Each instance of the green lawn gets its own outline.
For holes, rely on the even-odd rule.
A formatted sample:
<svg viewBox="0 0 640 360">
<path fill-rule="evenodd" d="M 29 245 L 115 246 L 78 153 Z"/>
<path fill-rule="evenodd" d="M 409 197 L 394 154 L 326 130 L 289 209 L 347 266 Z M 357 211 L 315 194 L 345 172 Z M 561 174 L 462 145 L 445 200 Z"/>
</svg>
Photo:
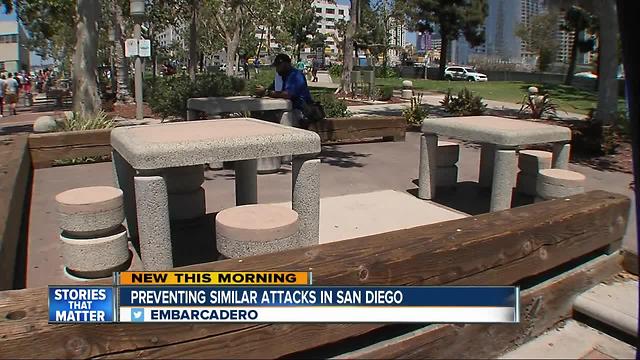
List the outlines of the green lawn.
<svg viewBox="0 0 640 360">
<path fill-rule="evenodd" d="M 553 101 L 558 105 L 559 110 L 583 114 L 588 114 L 589 110 L 596 107 L 597 99 L 597 93 L 579 89 L 570 86 L 550 84 L 534 84 L 522 82 L 490 81 L 485 83 L 475 82 L 464 82 L 460 81 L 456 82 L 418 79 L 410 79 L 413 83 L 415 89 L 444 93 L 449 89 L 456 92 L 466 87 L 473 91 L 477 95 L 489 100 L 502 101 L 516 103 L 522 101 L 528 87 L 532 86 L 536 86 L 541 90 L 545 90 L 549 92 Z M 376 78 L 376 85 L 390 85 L 397 89 L 401 88 L 403 79 L 394 78 L 392 79 Z M 619 104 L 619 108 L 624 110 L 625 104 L 625 100 L 620 97 Z"/>
</svg>

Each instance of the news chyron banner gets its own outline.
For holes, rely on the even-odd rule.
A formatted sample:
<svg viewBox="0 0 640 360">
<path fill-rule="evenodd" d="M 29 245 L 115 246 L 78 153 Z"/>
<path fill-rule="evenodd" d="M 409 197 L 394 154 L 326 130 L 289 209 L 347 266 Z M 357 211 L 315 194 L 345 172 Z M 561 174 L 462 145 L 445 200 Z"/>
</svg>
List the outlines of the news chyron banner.
<svg viewBox="0 0 640 360">
<path fill-rule="evenodd" d="M 519 323 L 519 288 L 507 286 L 321 286 L 312 285 L 312 272 L 124 272 L 114 274 L 114 286 L 49 286 L 49 323 L 118 323 L 191 322 L 282 323 Z"/>
</svg>

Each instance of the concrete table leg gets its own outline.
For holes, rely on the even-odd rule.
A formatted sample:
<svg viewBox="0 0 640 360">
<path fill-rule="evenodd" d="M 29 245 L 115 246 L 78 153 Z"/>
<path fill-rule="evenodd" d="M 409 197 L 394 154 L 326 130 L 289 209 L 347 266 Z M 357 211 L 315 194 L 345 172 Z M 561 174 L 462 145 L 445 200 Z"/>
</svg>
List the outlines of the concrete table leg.
<svg viewBox="0 0 640 360">
<path fill-rule="evenodd" d="M 567 169 L 568 167 L 571 147 L 570 143 L 553 143 L 552 168 Z"/>
<path fill-rule="evenodd" d="M 279 119 L 279 124 L 292 127 L 299 127 L 299 122 L 298 113 L 294 111 L 282 111 L 277 113 L 276 114 L 276 118 Z M 292 159 L 292 155 L 287 155 L 282 157 L 282 162 L 286 164 L 291 163 Z"/>
<path fill-rule="evenodd" d="M 512 195 L 514 185 L 514 174 L 517 168 L 517 164 L 516 149 L 496 149 L 495 154 L 494 168 L 490 210 L 491 212 L 508 209 L 511 207 Z"/>
<path fill-rule="evenodd" d="M 481 154 L 479 176 L 479 182 L 480 186 L 485 187 L 492 187 L 492 180 L 494 172 L 494 161 L 496 146 L 492 144 L 481 144 Z"/>
<path fill-rule="evenodd" d="M 292 162 L 292 209 L 298 213 L 299 219 L 299 226 L 298 235 L 301 247 L 319 244 L 319 228 L 320 206 L 319 182 L 320 178 L 320 159 L 295 156 Z"/>
<path fill-rule="evenodd" d="M 161 176 L 135 176 L 135 189 L 137 196 L 137 204 L 138 222 L 140 237 L 140 254 L 144 269 L 150 271 L 158 271 L 167 270 L 173 268 L 173 262 L 167 187 L 165 179 Z"/>
<path fill-rule="evenodd" d="M 424 134 L 421 136 L 420 151 L 420 159 L 418 185 L 419 186 L 418 193 L 419 198 L 428 200 L 435 198 L 436 186 L 437 164 L 436 155 L 437 157 L 438 139 L 437 134 Z"/>
<path fill-rule="evenodd" d="M 112 151 L 112 163 L 116 186 L 120 188 L 123 192 L 123 198 L 125 215 L 130 239 L 134 239 L 138 237 L 138 232 L 136 206 L 136 199 L 134 185 L 134 177 L 137 173 L 135 171 L 121 155 L 116 151 Z"/>
<path fill-rule="evenodd" d="M 235 162 L 235 176 L 236 206 L 252 204 L 257 204 L 257 161 L 255 158 L 250 160 L 244 160 Z"/>
</svg>

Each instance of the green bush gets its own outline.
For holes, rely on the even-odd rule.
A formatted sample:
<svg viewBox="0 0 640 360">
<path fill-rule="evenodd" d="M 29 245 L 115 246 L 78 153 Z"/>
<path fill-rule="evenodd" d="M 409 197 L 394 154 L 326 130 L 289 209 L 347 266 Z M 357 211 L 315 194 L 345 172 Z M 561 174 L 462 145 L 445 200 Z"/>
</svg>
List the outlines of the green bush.
<svg viewBox="0 0 640 360">
<path fill-rule="evenodd" d="M 330 66 L 329 71 L 329 75 L 330 75 L 332 79 L 340 79 L 342 74 L 343 68 L 343 66 L 339 64 L 334 64 Z"/>
<path fill-rule="evenodd" d="M 386 101 L 390 100 L 393 96 L 393 90 L 394 90 L 392 86 L 382 86 L 384 87 L 379 87 L 378 90 L 379 95 L 377 96 L 378 100 L 382 101 Z"/>
<path fill-rule="evenodd" d="M 187 75 L 180 75 L 158 78 L 146 91 L 147 94 L 146 99 L 151 109 L 157 114 L 163 118 L 170 116 L 185 117 L 186 111 L 187 99 L 194 97 L 208 97 L 229 96 L 241 93 L 245 89 L 245 84 L 244 80 L 231 78 L 220 72 L 209 72 L 196 75 L 196 79 L 192 82 Z"/>
<path fill-rule="evenodd" d="M 422 104 L 422 94 L 418 94 L 417 96 L 413 96 L 411 100 L 410 107 L 403 110 L 403 114 L 408 124 L 412 125 L 417 126 L 421 125 L 423 121 L 427 116 L 428 114 Z"/>
<path fill-rule="evenodd" d="M 347 105 L 345 101 L 341 99 L 337 99 L 333 94 L 323 94 L 319 96 L 319 100 L 323 107 L 325 114 L 327 118 L 350 117 L 351 113 L 347 109 Z"/>
<path fill-rule="evenodd" d="M 466 88 L 464 88 L 458 93 L 457 97 L 451 94 L 451 89 L 448 90 L 444 98 L 441 102 L 441 104 L 448 113 L 460 116 L 471 116 L 482 115 L 486 109 L 486 105 L 482 101 L 482 97 L 478 96 L 474 96 L 472 92 Z"/>
<path fill-rule="evenodd" d="M 381 67 L 376 67 L 375 70 L 375 77 L 378 78 L 396 78 L 400 77 L 400 75 L 398 69 L 394 67 L 383 66 Z"/>
</svg>

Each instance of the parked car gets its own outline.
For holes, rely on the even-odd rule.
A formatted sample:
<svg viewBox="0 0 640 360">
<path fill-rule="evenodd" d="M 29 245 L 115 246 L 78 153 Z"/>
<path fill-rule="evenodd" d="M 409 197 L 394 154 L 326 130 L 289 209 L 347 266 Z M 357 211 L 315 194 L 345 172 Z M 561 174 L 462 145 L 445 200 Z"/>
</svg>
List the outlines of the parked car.
<svg viewBox="0 0 640 360">
<path fill-rule="evenodd" d="M 488 81 L 488 77 L 484 74 L 476 72 L 471 69 L 469 69 L 462 67 L 447 67 L 445 70 L 445 79 L 453 81 L 455 80 L 476 81 Z"/>
</svg>

